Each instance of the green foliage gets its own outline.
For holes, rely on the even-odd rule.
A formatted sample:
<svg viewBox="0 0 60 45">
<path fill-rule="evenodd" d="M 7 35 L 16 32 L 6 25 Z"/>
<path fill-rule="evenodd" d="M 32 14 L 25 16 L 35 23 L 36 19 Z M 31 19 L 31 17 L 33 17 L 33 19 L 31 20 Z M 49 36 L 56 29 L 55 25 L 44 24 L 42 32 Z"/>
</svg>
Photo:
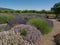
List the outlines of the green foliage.
<svg viewBox="0 0 60 45">
<path fill-rule="evenodd" d="M 0 8 L 0 13 L 47 13 L 49 11 L 43 10 L 39 10 L 41 11 L 35 10 L 16 10 L 5 8 Z"/>
<path fill-rule="evenodd" d="M 21 45 L 19 42 L 18 45 Z"/>
<path fill-rule="evenodd" d="M 54 36 L 54 42 L 57 44 L 55 45 L 60 45 L 60 33 Z"/>
<path fill-rule="evenodd" d="M 46 10 L 42 10 L 39 12 L 43 13 L 47 13 L 47 11 Z"/>
<path fill-rule="evenodd" d="M 50 32 L 51 31 L 51 27 L 49 26 L 47 22 L 42 19 L 38 18 L 34 19 L 33 19 L 28 22 L 28 24 L 34 26 L 41 31 L 42 34 L 46 34 Z"/>
<path fill-rule="evenodd" d="M 0 29 L 0 32 L 5 31 L 9 30 L 8 29 L 6 26 L 2 26 Z"/>
<path fill-rule="evenodd" d="M 10 15 L 6 16 L 8 15 L 0 15 L 0 24 L 5 23 L 13 19 L 15 18 L 12 16 L 8 16 Z"/>
<path fill-rule="evenodd" d="M 15 10 L 15 13 L 21 13 L 21 10 Z"/>
<path fill-rule="evenodd" d="M 27 32 L 26 29 L 21 29 L 20 31 L 20 35 L 25 36 L 26 36 Z"/>
<path fill-rule="evenodd" d="M 50 9 L 53 10 L 56 15 L 56 17 L 58 17 L 60 13 L 60 2 L 56 3 L 53 7 L 53 8 Z"/>
</svg>

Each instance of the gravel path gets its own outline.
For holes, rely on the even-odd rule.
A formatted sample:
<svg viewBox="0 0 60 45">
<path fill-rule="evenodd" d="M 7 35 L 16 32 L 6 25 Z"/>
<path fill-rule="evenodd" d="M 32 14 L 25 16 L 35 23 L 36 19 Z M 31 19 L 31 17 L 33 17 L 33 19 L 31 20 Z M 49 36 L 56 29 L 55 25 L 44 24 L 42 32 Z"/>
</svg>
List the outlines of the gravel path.
<svg viewBox="0 0 60 45">
<path fill-rule="evenodd" d="M 54 38 L 52 37 L 60 32 L 60 22 L 57 21 L 53 19 L 50 19 L 53 21 L 54 25 L 53 29 L 51 30 L 53 31 L 48 34 L 43 36 L 42 37 L 41 45 L 55 45 L 55 43 L 53 42 Z"/>
</svg>

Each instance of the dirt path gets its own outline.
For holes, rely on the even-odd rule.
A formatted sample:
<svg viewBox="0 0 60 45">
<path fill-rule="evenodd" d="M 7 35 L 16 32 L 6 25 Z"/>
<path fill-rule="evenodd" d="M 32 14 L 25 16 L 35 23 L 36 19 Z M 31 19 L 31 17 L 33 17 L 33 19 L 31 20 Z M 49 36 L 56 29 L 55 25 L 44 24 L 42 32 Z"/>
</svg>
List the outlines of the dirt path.
<svg viewBox="0 0 60 45">
<path fill-rule="evenodd" d="M 60 22 L 57 21 L 53 19 L 52 20 L 54 24 L 54 28 L 53 26 L 52 32 L 49 33 L 49 34 L 42 36 L 42 40 L 41 45 L 55 45 L 53 41 L 55 39 L 52 37 L 60 32 Z"/>
</svg>

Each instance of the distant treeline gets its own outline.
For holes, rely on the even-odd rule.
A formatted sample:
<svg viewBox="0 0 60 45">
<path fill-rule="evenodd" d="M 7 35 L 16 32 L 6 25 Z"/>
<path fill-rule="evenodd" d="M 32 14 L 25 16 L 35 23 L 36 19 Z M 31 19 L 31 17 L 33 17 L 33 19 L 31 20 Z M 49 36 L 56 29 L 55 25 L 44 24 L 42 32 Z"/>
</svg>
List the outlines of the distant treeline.
<svg viewBox="0 0 60 45">
<path fill-rule="evenodd" d="M 41 11 L 33 10 L 17 10 L 9 9 L 3 8 L 5 9 L 1 8 L 0 11 L 0 13 L 46 13 L 50 14 L 54 12 L 49 10 L 48 11 L 46 10 L 39 10 Z"/>
</svg>

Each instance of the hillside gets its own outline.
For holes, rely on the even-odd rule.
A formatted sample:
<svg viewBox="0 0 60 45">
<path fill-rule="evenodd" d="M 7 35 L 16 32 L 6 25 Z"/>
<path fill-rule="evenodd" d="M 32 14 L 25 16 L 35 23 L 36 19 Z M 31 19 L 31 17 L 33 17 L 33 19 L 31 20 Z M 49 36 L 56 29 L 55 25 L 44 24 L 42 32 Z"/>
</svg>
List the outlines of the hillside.
<svg viewBox="0 0 60 45">
<path fill-rule="evenodd" d="M 0 7 L 0 10 L 12 10 L 14 9 L 4 8 Z"/>
</svg>

